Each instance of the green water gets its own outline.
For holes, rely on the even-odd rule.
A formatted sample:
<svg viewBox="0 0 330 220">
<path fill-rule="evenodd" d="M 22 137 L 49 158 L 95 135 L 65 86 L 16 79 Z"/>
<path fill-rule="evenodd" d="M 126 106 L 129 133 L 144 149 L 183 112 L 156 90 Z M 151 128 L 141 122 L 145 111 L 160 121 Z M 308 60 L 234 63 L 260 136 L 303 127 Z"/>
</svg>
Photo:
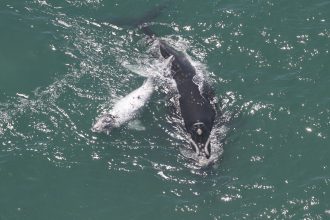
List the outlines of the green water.
<svg viewBox="0 0 330 220">
<path fill-rule="evenodd" d="M 177 39 L 184 47 L 191 58 L 207 67 L 218 97 L 225 107 L 225 112 L 235 116 L 228 126 L 221 159 L 211 169 L 197 170 L 180 154 L 179 147 L 181 142 L 170 135 L 173 129 L 169 121 L 164 95 L 157 90 L 140 118 L 143 129 L 133 129 L 126 125 L 109 135 L 92 133 L 90 129 L 95 118 L 115 100 L 141 85 L 143 78 L 129 71 L 122 62 L 135 63 L 142 59 L 147 60 L 153 55 L 146 55 L 150 46 L 145 44 L 143 35 L 135 28 L 100 25 L 101 18 L 139 16 L 161 1 L 135 0 L 61 0 L 1 0 L 0 6 L 0 219 L 97 219 L 330 219 L 330 176 L 329 172 L 330 142 L 330 68 L 329 64 L 330 36 L 330 2 L 326 0 L 265 1 L 187 0 L 173 1 L 154 22 L 154 30 L 166 39 Z"/>
</svg>

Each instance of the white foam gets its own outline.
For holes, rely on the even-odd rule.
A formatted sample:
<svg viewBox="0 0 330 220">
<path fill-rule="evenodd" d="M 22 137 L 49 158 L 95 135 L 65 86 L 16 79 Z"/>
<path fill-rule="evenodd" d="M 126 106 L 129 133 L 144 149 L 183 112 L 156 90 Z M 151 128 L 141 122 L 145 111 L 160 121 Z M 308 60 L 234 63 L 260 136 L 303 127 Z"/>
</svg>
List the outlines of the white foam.
<svg viewBox="0 0 330 220">
<path fill-rule="evenodd" d="M 24 94 L 18 93 L 16 93 L 17 96 L 27 99 L 29 98 L 29 96 Z"/>
</svg>

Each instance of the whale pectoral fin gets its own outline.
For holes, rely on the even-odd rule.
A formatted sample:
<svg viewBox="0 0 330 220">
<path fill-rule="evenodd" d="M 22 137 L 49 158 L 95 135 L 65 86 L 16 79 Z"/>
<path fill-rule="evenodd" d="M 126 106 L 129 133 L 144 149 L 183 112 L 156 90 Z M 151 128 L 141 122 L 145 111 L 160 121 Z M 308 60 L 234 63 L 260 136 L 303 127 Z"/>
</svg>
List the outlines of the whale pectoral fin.
<svg viewBox="0 0 330 220">
<path fill-rule="evenodd" d="M 140 120 L 136 119 L 137 120 L 130 121 L 128 124 L 128 128 L 132 130 L 142 131 L 146 130 L 146 128 Z"/>
</svg>

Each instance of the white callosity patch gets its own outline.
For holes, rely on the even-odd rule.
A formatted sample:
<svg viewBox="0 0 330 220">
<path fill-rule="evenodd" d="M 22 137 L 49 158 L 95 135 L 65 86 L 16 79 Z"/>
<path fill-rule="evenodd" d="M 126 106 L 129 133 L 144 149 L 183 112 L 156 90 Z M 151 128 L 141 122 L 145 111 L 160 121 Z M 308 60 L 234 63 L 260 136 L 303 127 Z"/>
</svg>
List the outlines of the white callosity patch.
<svg viewBox="0 0 330 220">
<path fill-rule="evenodd" d="M 135 118 L 140 111 L 146 104 L 149 100 L 154 90 L 153 80 L 150 78 L 148 78 L 141 87 L 133 91 L 123 98 L 116 102 L 112 109 L 104 114 L 101 115 L 93 126 L 92 130 L 95 132 L 101 132 L 105 131 L 106 133 L 109 129 L 119 127 L 125 123 Z M 113 120 L 108 119 L 105 117 L 111 117 Z"/>
<path fill-rule="evenodd" d="M 199 169 L 199 168 L 208 166 L 216 163 L 219 159 L 223 153 L 223 146 L 222 142 L 224 139 L 228 131 L 228 128 L 220 123 L 221 122 L 216 122 L 211 132 L 210 136 L 211 150 L 210 154 L 210 158 L 207 158 L 203 155 L 196 154 L 196 152 L 190 147 L 190 143 L 185 145 L 180 149 L 181 153 L 184 157 L 192 159 L 195 163 L 195 168 Z"/>
</svg>

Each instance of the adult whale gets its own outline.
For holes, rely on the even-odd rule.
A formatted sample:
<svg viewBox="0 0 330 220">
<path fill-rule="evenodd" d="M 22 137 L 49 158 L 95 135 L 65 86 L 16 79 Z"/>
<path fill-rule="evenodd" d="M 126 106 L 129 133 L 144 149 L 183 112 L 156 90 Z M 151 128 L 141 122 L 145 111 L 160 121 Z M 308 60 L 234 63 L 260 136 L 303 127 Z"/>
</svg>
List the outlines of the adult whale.
<svg viewBox="0 0 330 220">
<path fill-rule="evenodd" d="M 156 37 L 155 33 L 151 30 L 150 26 L 140 26 L 141 30 L 150 38 L 153 40 L 158 40 L 161 56 L 167 59 L 171 57 L 172 62 L 171 65 L 171 74 L 176 83 L 177 89 L 180 95 L 179 102 L 180 108 L 186 131 L 188 132 L 190 137 L 189 140 L 192 147 L 197 154 L 200 155 L 204 154 L 208 159 L 211 155 L 211 149 L 210 136 L 214 123 L 217 112 L 216 109 L 214 91 L 207 81 L 203 80 L 201 85 L 197 84 L 195 78 L 197 74 L 195 68 L 184 53 L 175 49 L 165 41 Z"/>
<path fill-rule="evenodd" d="M 201 86 L 194 81 L 194 77 L 196 76 L 196 69 L 187 58 L 184 53 L 176 50 L 163 40 L 159 40 L 160 49 L 161 55 L 165 58 L 172 56 L 171 74 L 176 83 L 177 88 L 180 96 L 179 100 L 180 108 L 186 131 L 189 133 L 190 137 L 189 141 L 190 141 L 192 147 L 198 155 L 204 154 L 208 159 L 211 155 L 211 150 L 210 135 L 214 124 L 216 113 L 216 109 L 213 102 L 214 98 L 214 94 L 213 90 L 208 83 L 204 80 Z"/>
</svg>

